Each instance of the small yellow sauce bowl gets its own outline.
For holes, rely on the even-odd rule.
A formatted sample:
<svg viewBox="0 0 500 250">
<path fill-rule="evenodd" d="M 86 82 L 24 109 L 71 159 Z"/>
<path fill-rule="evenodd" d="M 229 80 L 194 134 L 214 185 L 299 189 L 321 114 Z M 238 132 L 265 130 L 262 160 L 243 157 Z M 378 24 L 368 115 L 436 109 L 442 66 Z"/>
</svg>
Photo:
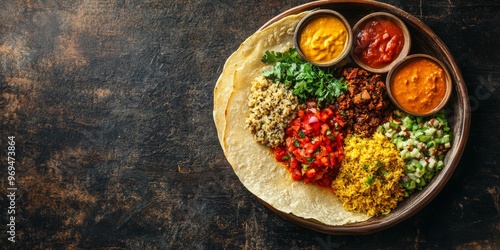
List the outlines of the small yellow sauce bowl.
<svg viewBox="0 0 500 250">
<path fill-rule="evenodd" d="M 437 59 L 429 55 L 423 54 L 414 54 L 397 63 L 389 72 L 386 79 L 386 85 L 389 97 L 394 104 L 400 109 L 410 114 L 417 116 L 428 116 L 434 114 L 443 108 L 449 100 L 452 90 L 452 82 L 451 77 L 445 65 Z"/>
<path fill-rule="evenodd" d="M 298 24 L 295 30 L 294 37 L 294 45 L 300 56 L 314 65 L 322 67 L 327 67 L 335 65 L 341 62 L 350 52 L 352 44 L 352 31 L 350 26 L 346 19 L 339 13 L 332 10 L 322 9 L 310 13 L 303 18 Z"/>
</svg>

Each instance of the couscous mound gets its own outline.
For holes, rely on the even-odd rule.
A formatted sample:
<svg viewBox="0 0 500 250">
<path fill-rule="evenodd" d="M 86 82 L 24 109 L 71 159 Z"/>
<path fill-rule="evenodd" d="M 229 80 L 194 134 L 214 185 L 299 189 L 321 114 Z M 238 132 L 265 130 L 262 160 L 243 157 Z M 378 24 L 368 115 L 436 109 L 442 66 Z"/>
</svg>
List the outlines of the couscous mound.
<svg viewBox="0 0 500 250">
<path fill-rule="evenodd" d="M 338 176 L 332 183 L 333 190 L 342 202 L 346 210 L 356 212 L 363 212 L 370 216 L 382 214 L 388 214 L 404 196 L 404 190 L 400 182 L 401 177 L 403 176 L 404 162 L 399 156 L 399 152 L 393 143 L 383 135 L 377 132 L 370 138 L 363 138 L 359 136 L 353 135 L 348 136 L 345 140 L 344 148 L 345 152 L 345 157 L 341 165 Z"/>
</svg>

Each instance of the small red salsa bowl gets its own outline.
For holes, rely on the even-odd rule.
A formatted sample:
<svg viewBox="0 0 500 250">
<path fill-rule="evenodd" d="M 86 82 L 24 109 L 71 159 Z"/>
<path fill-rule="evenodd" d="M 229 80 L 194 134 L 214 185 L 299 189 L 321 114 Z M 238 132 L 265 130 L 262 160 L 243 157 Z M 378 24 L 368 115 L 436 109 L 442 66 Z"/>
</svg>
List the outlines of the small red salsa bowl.
<svg viewBox="0 0 500 250">
<path fill-rule="evenodd" d="M 396 64 L 408 55 L 411 45 L 411 40 L 410 33 L 405 24 L 398 17 L 386 12 L 376 12 L 367 15 L 358 21 L 353 28 L 353 42 L 350 55 L 355 63 L 366 70 L 375 73 L 386 73 Z"/>
</svg>

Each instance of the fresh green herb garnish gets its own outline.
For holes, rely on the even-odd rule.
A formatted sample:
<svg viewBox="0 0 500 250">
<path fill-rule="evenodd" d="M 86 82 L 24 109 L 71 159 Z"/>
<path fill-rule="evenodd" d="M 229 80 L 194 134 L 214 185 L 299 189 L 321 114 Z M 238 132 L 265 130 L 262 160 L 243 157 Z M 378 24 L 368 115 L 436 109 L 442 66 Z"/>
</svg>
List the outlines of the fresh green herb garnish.
<svg viewBox="0 0 500 250">
<path fill-rule="evenodd" d="M 305 136 L 305 134 L 301 129 L 298 134 L 300 138 L 304 138 Z"/>
<path fill-rule="evenodd" d="M 265 63 L 274 63 L 273 68 L 266 70 L 261 74 L 267 78 L 272 79 L 276 82 L 280 82 L 293 89 L 293 94 L 297 96 L 301 102 L 305 102 L 309 98 L 317 99 L 318 105 L 326 105 L 334 102 L 337 97 L 347 90 L 347 85 L 343 82 L 343 78 L 335 78 L 332 73 L 325 69 L 315 66 L 301 58 L 295 48 L 290 48 L 287 52 L 282 52 L 266 51 L 261 61 Z"/>
<path fill-rule="evenodd" d="M 366 182 L 364 183 L 368 186 L 370 186 L 374 181 L 374 177 L 372 176 L 368 176 Z"/>
<path fill-rule="evenodd" d="M 292 63 L 305 63 L 306 61 L 302 58 L 301 58 L 296 50 L 297 49 L 290 48 L 289 50 L 284 52 L 266 51 L 261 61 L 265 63 L 273 63 L 277 62 Z"/>
<path fill-rule="evenodd" d="M 381 173 L 383 177 L 384 176 L 385 177 L 388 173 L 388 172 L 384 170 L 383 169 Z"/>
</svg>

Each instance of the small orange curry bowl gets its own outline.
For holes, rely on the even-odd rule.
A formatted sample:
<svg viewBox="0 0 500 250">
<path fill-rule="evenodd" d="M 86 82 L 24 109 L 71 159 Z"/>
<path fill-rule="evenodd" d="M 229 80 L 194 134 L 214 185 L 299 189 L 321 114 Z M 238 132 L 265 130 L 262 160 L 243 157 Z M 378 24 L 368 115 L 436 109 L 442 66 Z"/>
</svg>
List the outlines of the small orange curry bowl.
<svg viewBox="0 0 500 250">
<path fill-rule="evenodd" d="M 394 104 L 400 109 L 410 114 L 417 116 L 429 116 L 441 110 L 446 104 L 451 96 L 452 88 L 452 82 L 451 77 L 446 67 L 442 62 L 431 56 L 424 54 L 416 54 L 407 57 L 395 65 L 389 72 L 386 79 L 386 85 L 389 97 Z"/>
<path fill-rule="evenodd" d="M 397 63 L 406 57 L 410 51 L 411 43 L 410 33 L 404 22 L 394 15 L 384 12 L 376 12 L 367 15 L 358 21 L 353 28 L 353 42 L 351 52 L 352 60 L 358 65 L 368 71 L 375 73 L 386 73 Z"/>
<path fill-rule="evenodd" d="M 307 15 L 297 24 L 294 35 L 294 45 L 300 56 L 314 65 L 322 67 L 329 67 L 341 63 L 347 56 L 351 50 L 352 42 L 352 31 L 350 26 L 346 19 L 339 13 L 335 11 L 326 9 L 322 9 L 311 12 Z"/>
</svg>

